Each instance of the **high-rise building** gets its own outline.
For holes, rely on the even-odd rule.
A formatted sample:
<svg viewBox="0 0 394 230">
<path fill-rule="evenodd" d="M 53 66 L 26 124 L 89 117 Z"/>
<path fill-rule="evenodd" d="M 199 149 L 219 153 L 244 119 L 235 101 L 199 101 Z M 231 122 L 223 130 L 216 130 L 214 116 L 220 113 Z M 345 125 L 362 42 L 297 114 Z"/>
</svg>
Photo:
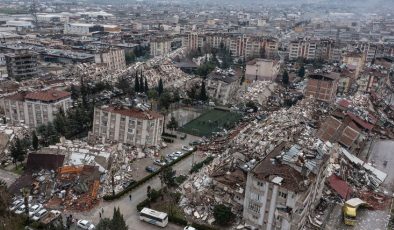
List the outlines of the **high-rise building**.
<svg viewBox="0 0 394 230">
<path fill-rule="evenodd" d="M 18 81 L 21 80 L 34 77 L 38 75 L 38 54 L 30 51 L 26 49 L 14 49 L 14 51 L 15 52 L 6 54 L 5 57 L 8 75 L 8 77 L 18 80 Z"/>
</svg>

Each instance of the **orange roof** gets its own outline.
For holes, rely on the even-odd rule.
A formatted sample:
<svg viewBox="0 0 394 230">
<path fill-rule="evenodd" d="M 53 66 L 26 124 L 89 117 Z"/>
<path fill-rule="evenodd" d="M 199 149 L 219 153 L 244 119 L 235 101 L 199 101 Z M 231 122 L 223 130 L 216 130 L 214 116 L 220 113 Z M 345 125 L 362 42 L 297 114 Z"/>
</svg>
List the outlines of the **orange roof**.
<svg viewBox="0 0 394 230">
<path fill-rule="evenodd" d="M 18 93 L 4 97 L 4 99 L 6 99 L 14 101 L 24 101 L 26 93 Z"/>
<path fill-rule="evenodd" d="M 150 120 L 157 119 L 163 117 L 163 115 L 159 113 L 152 111 L 141 111 L 136 109 L 124 108 L 117 108 L 110 106 L 108 107 L 104 107 L 100 108 L 104 111 L 105 111 L 122 115 L 129 117 L 132 117 L 145 120 Z"/>
<path fill-rule="evenodd" d="M 55 90 L 54 90 L 50 89 L 52 90 L 40 91 L 28 93 L 25 97 L 25 99 L 31 100 L 48 101 L 55 101 L 57 100 L 66 98 L 71 96 L 71 93 L 65 91 Z"/>
</svg>

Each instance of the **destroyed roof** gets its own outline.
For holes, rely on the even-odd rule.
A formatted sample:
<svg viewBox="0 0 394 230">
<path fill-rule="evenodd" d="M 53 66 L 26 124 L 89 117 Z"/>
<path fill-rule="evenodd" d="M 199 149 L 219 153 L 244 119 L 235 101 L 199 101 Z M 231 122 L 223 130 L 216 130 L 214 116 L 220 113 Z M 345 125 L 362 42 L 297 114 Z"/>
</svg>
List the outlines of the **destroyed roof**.
<svg viewBox="0 0 394 230">
<path fill-rule="evenodd" d="M 285 146 L 285 143 L 278 146 L 266 157 L 255 166 L 251 172 L 255 177 L 261 180 L 269 182 L 278 177 L 281 177 L 282 179 L 280 183 L 280 186 L 292 191 L 296 192 L 300 192 L 305 191 L 307 187 L 304 182 L 304 180 L 308 179 L 295 169 L 288 165 L 284 164 L 278 163 L 272 160 L 273 159 L 280 155 Z"/>
<path fill-rule="evenodd" d="M 55 170 L 63 165 L 64 160 L 65 156 L 64 155 L 50 154 L 49 154 L 32 153 L 28 155 L 28 157 L 26 165 L 26 171 L 32 172 L 34 171 L 38 171 L 44 169 L 51 170 Z"/>
<path fill-rule="evenodd" d="M 25 98 L 25 99 L 30 100 L 36 100 L 43 101 L 47 102 L 54 101 L 70 97 L 71 95 L 71 93 L 65 91 L 55 90 L 51 89 L 51 90 L 42 91 L 32 92 L 27 94 Z"/>
<path fill-rule="evenodd" d="M 238 186 L 244 187 L 246 183 L 247 176 L 245 172 L 238 168 L 233 171 L 219 170 L 211 174 L 211 176 L 214 180 L 232 188 L 236 188 L 238 184 Z"/>
<path fill-rule="evenodd" d="M 164 117 L 161 114 L 150 110 L 148 111 L 142 111 L 132 108 L 118 108 L 111 106 L 102 106 L 101 109 L 108 112 L 115 113 L 129 117 L 131 117 L 144 120 L 151 120 L 160 118 Z"/>
<path fill-rule="evenodd" d="M 347 115 L 352 118 L 352 120 L 365 129 L 370 130 L 372 130 L 374 126 L 374 125 L 367 122 L 363 120 L 353 113 L 349 111 L 348 110 Z"/>
<path fill-rule="evenodd" d="M 327 74 L 312 74 L 308 75 L 308 78 L 318 80 L 330 81 L 337 80 L 339 78 L 339 74 L 337 73 L 331 73 Z"/>
<path fill-rule="evenodd" d="M 351 187 L 348 184 L 348 183 L 337 176 L 333 174 L 328 179 L 329 186 L 344 199 L 347 199 L 348 196 L 349 198 L 353 191 Z"/>
<path fill-rule="evenodd" d="M 347 117 L 342 121 L 337 119 L 330 115 L 322 125 L 318 131 L 317 135 L 321 140 L 326 141 L 334 142 L 338 141 L 339 142 L 349 148 L 357 139 L 360 133 L 360 129 L 356 126 L 354 122 L 351 121 L 349 117 Z"/>
</svg>

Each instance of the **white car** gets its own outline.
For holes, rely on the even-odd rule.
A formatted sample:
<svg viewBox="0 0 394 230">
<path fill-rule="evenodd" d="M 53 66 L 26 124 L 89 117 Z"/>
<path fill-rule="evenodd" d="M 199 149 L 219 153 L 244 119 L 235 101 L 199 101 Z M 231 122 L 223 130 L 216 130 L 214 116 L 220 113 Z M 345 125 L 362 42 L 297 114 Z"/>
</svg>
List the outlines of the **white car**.
<svg viewBox="0 0 394 230">
<path fill-rule="evenodd" d="M 41 219 L 43 217 L 48 214 L 48 211 L 46 209 L 42 209 L 40 210 L 36 213 L 33 215 L 32 219 L 33 221 L 37 221 Z"/>
<path fill-rule="evenodd" d="M 179 157 L 183 155 L 183 153 L 179 151 L 175 152 L 174 151 L 173 155 Z"/>
<path fill-rule="evenodd" d="M 77 222 L 77 226 L 82 229 L 87 230 L 91 230 L 95 229 L 95 226 L 93 224 L 86 220 L 80 220 Z"/>
<path fill-rule="evenodd" d="M 183 229 L 186 230 L 197 230 L 197 229 L 191 226 L 187 226 Z"/>
<path fill-rule="evenodd" d="M 192 151 L 193 149 L 193 147 L 183 146 L 182 145 L 182 150 L 187 151 Z"/>
<path fill-rule="evenodd" d="M 15 212 L 15 214 L 20 214 L 25 213 L 25 207 L 27 207 L 23 204 L 17 208 Z M 31 206 L 29 203 L 28 207 L 30 208 Z"/>
<path fill-rule="evenodd" d="M 41 205 L 43 204 L 36 204 L 29 208 L 29 217 L 31 217 L 36 213 L 41 210 L 43 206 Z"/>
<path fill-rule="evenodd" d="M 9 209 L 10 211 L 14 211 L 24 203 L 24 200 L 22 199 L 18 199 L 20 200 L 15 200 L 11 205 Z"/>
</svg>

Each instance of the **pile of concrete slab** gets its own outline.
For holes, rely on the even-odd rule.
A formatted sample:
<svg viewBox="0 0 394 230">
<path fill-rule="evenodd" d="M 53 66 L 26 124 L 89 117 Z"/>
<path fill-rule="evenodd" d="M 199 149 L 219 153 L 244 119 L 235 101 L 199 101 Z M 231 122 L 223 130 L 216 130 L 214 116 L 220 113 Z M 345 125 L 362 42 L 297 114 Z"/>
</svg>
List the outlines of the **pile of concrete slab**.
<svg viewBox="0 0 394 230">
<path fill-rule="evenodd" d="M 260 105 L 264 105 L 267 101 L 268 99 L 273 93 L 277 87 L 277 84 L 273 82 L 269 81 L 258 81 L 251 83 L 246 89 L 246 91 L 242 92 L 240 92 L 240 101 L 245 102 L 249 101 L 253 101 L 259 103 Z"/>
</svg>

